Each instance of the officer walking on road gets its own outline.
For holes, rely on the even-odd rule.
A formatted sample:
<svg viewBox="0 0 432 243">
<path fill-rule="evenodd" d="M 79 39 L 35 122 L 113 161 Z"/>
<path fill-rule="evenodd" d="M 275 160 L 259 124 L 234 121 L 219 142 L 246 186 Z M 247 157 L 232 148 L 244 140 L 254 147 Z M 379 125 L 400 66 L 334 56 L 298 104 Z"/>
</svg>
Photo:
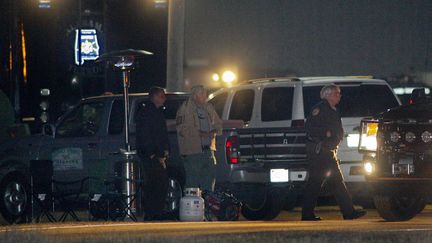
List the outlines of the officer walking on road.
<svg viewBox="0 0 432 243">
<path fill-rule="evenodd" d="M 169 147 L 169 141 L 165 117 L 161 109 L 166 100 L 164 89 L 159 87 L 152 87 L 149 92 L 149 101 L 143 104 L 138 111 L 136 122 L 136 145 L 138 154 L 143 163 L 145 179 L 144 191 L 144 204 L 145 220 L 156 220 L 161 219 L 165 203 L 168 186 L 167 162 Z"/>
<path fill-rule="evenodd" d="M 215 170 L 216 160 L 214 154 L 216 147 L 216 135 L 222 134 L 222 122 L 212 105 L 207 102 L 207 93 L 203 86 L 199 85 L 191 88 L 191 97 L 185 102 L 182 105 L 177 112 L 176 121 L 177 130 L 180 153 L 183 157 L 183 162 L 186 174 L 186 183 L 185 187 L 199 187 L 204 190 L 213 191 L 215 184 Z"/>
<path fill-rule="evenodd" d="M 317 221 L 322 219 L 314 214 L 314 209 L 322 186 L 324 182 L 328 184 L 328 187 L 332 192 L 335 197 L 343 215 L 343 219 L 355 219 L 365 215 L 367 211 L 361 210 L 355 210 L 353 206 L 352 200 L 347 190 L 339 167 L 339 163 L 336 156 L 338 144 L 342 141 L 344 133 L 340 116 L 336 108 L 340 101 L 341 97 L 341 91 L 339 87 L 335 85 L 327 85 L 321 89 L 320 96 L 322 101 L 313 107 L 311 112 L 306 121 L 306 134 L 308 140 L 306 146 L 307 154 L 309 161 L 309 178 L 304 191 L 304 198 L 302 212 L 302 220 L 307 221 Z"/>
</svg>

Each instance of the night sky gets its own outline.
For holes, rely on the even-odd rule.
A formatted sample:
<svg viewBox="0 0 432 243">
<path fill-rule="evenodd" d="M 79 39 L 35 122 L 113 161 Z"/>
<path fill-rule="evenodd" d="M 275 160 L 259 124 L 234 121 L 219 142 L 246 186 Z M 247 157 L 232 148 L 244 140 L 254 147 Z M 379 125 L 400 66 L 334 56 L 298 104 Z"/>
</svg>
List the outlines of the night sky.
<svg viewBox="0 0 432 243">
<path fill-rule="evenodd" d="M 290 74 L 305 76 L 328 75 L 372 75 L 381 77 L 410 72 L 430 72 L 432 68 L 431 62 L 432 42 L 432 0 L 407 1 L 403 0 L 325 0 L 292 1 L 276 0 L 222 0 L 214 1 L 188 0 L 186 6 L 185 60 L 206 60 L 212 65 L 234 64 L 238 66 L 241 80 L 266 76 L 283 76 Z"/>
<path fill-rule="evenodd" d="M 305 76 L 330 75 L 370 75 L 385 77 L 409 73 L 417 76 L 418 80 L 432 82 L 431 68 L 432 18 L 432 0 L 409 1 L 405 0 L 330 0 L 326 1 L 316 0 L 301 1 L 281 0 L 186 0 L 185 22 L 184 77 L 191 84 L 199 83 L 211 86 L 210 73 L 227 66 L 235 66 L 240 80 L 268 76 L 294 75 Z M 22 107 L 28 114 L 36 109 L 39 88 L 48 87 L 53 90 L 53 98 L 59 103 L 69 99 L 74 100 L 83 96 L 96 95 L 106 91 L 121 91 L 120 74 L 108 71 L 105 83 L 104 66 L 97 66 L 98 72 L 92 74 L 93 64 L 78 68 L 73 64 L 73 31 L 78 22 L 78 0 L 53 1 L 52 9 L 38 9 L 36 0 L 15 0 L 19 6 L 26 33 L 28 51 L 28 82 L 22 89 Z M 102 52 L 131 48 L 148 50 L 156 54 L 142 62 L 132 74 L 132 92 L 145 91 L 152 85 L 166 85 L 167 8 L 155 8 L 153 0 L 107 0 L 106 24 L 102 14 L 103 5 L 101 0 L 82 0 L 84 9 L 91 9 L 91 17 L 83 15 L 82 22 L 85 28 L 89 19 L 102 24 L 100 44 Z M 0 86 L 7 94 L 11 94 L 7 71 L 8 30 L 10 25 L 9 0 L 0 2 L 1 15 L 0 37 L 1 63 Z M 82 84 L 82 89 L 69 85 L 73 76 L 78 76 Z"/>
</svg>

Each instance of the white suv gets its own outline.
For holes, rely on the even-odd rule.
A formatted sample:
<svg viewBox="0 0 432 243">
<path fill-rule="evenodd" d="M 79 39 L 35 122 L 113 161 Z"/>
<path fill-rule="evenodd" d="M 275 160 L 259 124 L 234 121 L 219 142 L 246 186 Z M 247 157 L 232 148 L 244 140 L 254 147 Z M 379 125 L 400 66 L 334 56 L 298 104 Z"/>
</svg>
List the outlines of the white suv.
<svg viewBox="0 0 432 243">
<path fill-rule="evenodd" d="M 374 79 L 370 77 L 332 77 L 266 78 L 247 81 L 230 88 L 222 88 L 209 96 L 209 102 L 213 104 L 220 117 L 225 120 L 243 120 L 247 128 L 299 127 L 304 126 L 305 119 L 313 106 L 320 101 L 319 93 L 322 87 L 328 84 L 336 84 L 341 88 L 342 96 L 339 108 L 345 133 L 345 138 L 339 147 L 338 154 L 344 179 L 354 198 L 361 198 L 368 195 L 368 191 L 364 184 L 365 180 L 362 164 L 362 156 L 358 153 L 359 127 L 362 118 L 369 117 L 393 107 L 399 106 L 400 102 L 388 84 L 383 80 Z"/>
</svg>

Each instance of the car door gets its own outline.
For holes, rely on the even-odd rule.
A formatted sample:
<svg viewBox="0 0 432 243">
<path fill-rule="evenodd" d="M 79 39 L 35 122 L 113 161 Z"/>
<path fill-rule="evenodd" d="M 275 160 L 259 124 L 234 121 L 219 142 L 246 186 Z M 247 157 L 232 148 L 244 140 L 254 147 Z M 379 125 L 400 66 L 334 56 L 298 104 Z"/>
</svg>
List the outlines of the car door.
<svg viewBox="0 0 432 243">
<path fill-rule="evenodd" d="M 100 159 L 100 136 L 105 129 L 103 120 L 106 115 L 104 102 L 99 101 L 83 103 L 79 105 L 65 116 L 56 126 L 54 138 L 50 140 L 46 140 L 45 144 L 41 144 L 41 156 L 49 158 L 53 161 L 54 169 L 54 178 L 58 180 L 77 180 L 87 177 L 90 164 L 94 163 Z"/>
</svg>

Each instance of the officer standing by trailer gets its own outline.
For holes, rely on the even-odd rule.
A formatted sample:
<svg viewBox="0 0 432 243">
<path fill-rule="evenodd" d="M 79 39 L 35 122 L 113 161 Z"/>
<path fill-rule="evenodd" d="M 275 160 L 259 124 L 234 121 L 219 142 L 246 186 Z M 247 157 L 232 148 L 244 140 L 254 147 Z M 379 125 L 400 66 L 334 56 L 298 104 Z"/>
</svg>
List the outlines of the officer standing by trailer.
<svg viewBox="0 0 432 243">
<path fill-rule="evenodd" d="M 166 100 L 164 89 L 159 87 L 152 87 L 149 92 L 149 101 L 143 104 L 138 111 L 136 122 L 136 145 L 138 154 L 143 164 L 145 179 L 145 183 L 143 191 L 144 195 L 144 220 L 158 220 L 162 219 L 163 209 L 164 209 L 168 186 L 167 162 L 169 147 L 169 141 L 165 117 L 161 109 Z"/>
<path fill-rule="evenodd" d="M 306 146 L 307 154 L 309 161 L 309 178 L 304 191 L 304 195 L 302 213 L 302 220 L 307 221 L 317 221 L 322 219 L 314 214 L 314 209 L 323 183 L 327 183 L 329 188 L 335 197 L 343 215 L 343 219 L 355 219 L 365 215 L 367 211 L 361 210 L 355 210 L 353 206 L 352 200 L 347 190 L 339 167 L 339 163 L 337 157 L 337 147 L 342 140 L 344 135 L 341 119 L 336 107 L 339 103 L 342 95 L 339 87 L 335 85 L 327 85 L 322 88 L 320 94 L 322 101 L 313 107 L 311 112 L 306 121 L 306 134 L 308 140 Z"/>
</svg>

